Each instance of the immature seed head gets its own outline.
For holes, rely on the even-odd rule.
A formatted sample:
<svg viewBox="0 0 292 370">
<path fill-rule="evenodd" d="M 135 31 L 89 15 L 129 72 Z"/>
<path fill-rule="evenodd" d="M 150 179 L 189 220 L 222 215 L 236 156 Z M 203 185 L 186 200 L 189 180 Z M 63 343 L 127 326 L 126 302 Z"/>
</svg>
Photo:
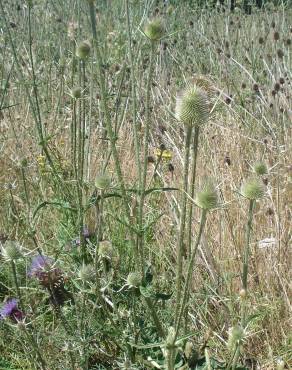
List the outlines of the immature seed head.
<svg viewBox="0 0 292 370">
<path fill-rule="evenodd" d="M 140 286 L 141 282 L 141 278 L 140 274 L 136 272 L 132 272 L 131 274 L 130 272 L 127 278 L 127 285 L 130 287 L 136 287 L 136 288 Z"/>
<path fill-rule="evenodd" d="M 208 179 L 206 179 L 201 189 L 196 195 L 195 201 L 197 205 L 201 208 L 205 210 L 209 210 L 218 207 L 218 194 L 216 189 L 212 181 Z"/>
<path fill-rule="evenodd" d="M 79 58 L 84 60 L 88 57 L 90 53 L 91 47 L 88 41 L 82 41 L 78 46 L 76 50 L 76 54 Z"/>
<path fill-rule="evenodd" d="M 231 328 L 230 327 L 228 334 L 229 334 L 228 341 L 228 347 L 231 351 L 235 346 L 236 344 L 240 344 L 244 338 L 244 330 L 241 326 L 237 325 Z"/>
<path fill-rule="evenodd" d="M 106 190 L 110 187 L 111 183 L 111 181 L 110 177 L 106 174 L 102 174 L 98 176 L 97 177 L 95 183 L 96 188 L 100 189 L 101 190 Z"/>
<path fill-rule="evenodd" d="M 80 279 L 84 282 L 89 282 L 93 280 L 95 276 L 95 270 L 93 265 L 87 265 L 83 264 L 78 273 Z"/>
<path fill-rule="evenodd" d="M 254 172 L 259 176 L 260 176 L 264 175 L 268 173 L 268 169 L 265 163 L 263 162 L 256 162 L 253 167 Z"/>
<path fill-rule="evenodd" d="M 99 244 L 98 254 L 103 258 L 111 259 L 111 258 L 113 255 L 114 250 L 113 249 L 112 243 L 109 241 L 104 240 L 106 241 L 101 241 Z"/>
<path fill-rule="evenodd" d="M 175 343 L 174 344 L 175 340 L 175 328 L 171 326 L 171 327 L 168 328 L 168 332 L 165 343 L 166 347 L 167 348 L 171 348 L 173 347 Z"/>
<path fill-rule="evenodd" d="M 74 99 L 79 99 L 81 96 L 81 88 L 79 87 L 74 87 L 72 90 L 72 95 Z"/>
<path fill-rule="evenodd" d="M 247 293 L 245 289 L 241 289 L 239 293 L 240 298 L 243 300 L 245 300 L 247 295 Z"/>
<path fill-rule="evenodd" d="M 144 31 L 145 35 L 152 41 L 159 41 L 163 36 L 165 32 L 165 29 L 162 20 L 159 18 L 154 18 L 147 23 Z"/>
<path fill-rule="evenodd" d="M 22 257 L 21 248 L 19 244 L 17 242 L 8 240 L 2 247 L 2 252 L 3 258 L 7 261 L 14 261 Z"/>
<path fill-rule="evenodd" d="M 241 194 L 245 197 L 250 200 L 255 200 L 259 199 L 263 197 L 265 192 L 264 186 L 262 182 L 259 178 L 250 178 L 244 182 L 241 188 Z"/>
<path fill-rule="evenodd" d="M 278 359 L 277 362 L 277 370 L 284 370 L 285 368 L 285 363 L 282 359 Z"/>
<path fill-rule="evenodd" d="M 210 102 L 207 94 L 202 88 L 194 84 L 190 84 L 187 88 L 180 93 L 177 99 L 176 104 L 176 118 L 186 126 L 200 126 L 206 123 L 209 119 L 211 110 L 210 106 Z"/>
</svg>

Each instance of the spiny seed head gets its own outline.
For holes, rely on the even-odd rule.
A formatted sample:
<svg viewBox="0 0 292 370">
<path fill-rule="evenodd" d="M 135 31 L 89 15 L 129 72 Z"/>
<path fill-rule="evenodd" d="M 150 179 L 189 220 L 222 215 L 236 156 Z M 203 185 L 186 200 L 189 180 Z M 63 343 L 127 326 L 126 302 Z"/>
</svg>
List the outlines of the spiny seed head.
<svg viewBox="0 0 292 370">
<path fill-rule="evenodd" d="M 259 178 L 250 178 L 243 183 L 241 189 L 241 194 L 245 197 L 250 200 L 255 200 L 259 199 L 263 197 L 265 192 L 264 186 L 262 182 Z"/>
<path fill-rule="evenodd" d="M 72 90 L 72 97 L 75 99 L 79 99 L 81 96 L 81 88 L 79 87 L 74 87 Z"/>
<path fill-rule="evenodd" d="M 109 241 L 101 241 L 99 244 L 98 254 L 103 258 L 111 259 L 111 258 L 113 255 L 114 250 L 111 242 Z"/>
<path fill-rule="evenodd" d="M 102 174 L 98 176 L 97 177 L 95 183 L 96 188 L 100 189 L 101 190 L 106 190 L 110 187 L 111 183 L 111 181 L 110 177 L 106 174 Z"/>
<path fill-rule="evenodd" d="M 162 20 L 159 18 L 155 18 L 147 22 L 144 32 L 145 34 L 151 41 L 158 41 L 161 39 L 165 32 L 165 29 Z"/>
<path fill-rule="evenodd" d="M 141 282 L 141 278 L 140 274 L 136 272 L 132 272 L 131 274 L 130 272 L 127 278 L 127 283 L 129 287 L 136 287 L 136 288 L 140 286 Z"/>
<path fill-rule="evenodd" d="M 79 58 L 84 60 L 88 57 L 90 53 L 91 47 L 90 43 L 87 41 L 82 41 L 78 46 L 76 50 L 76 54 Z"/>
<path fill-rule="evenodd" d="M 95 270 L 93 265 L 87 265 L 83 264 L 78 273 L 80 279 L 84 282 L 89 282 L 93 280 L 95 276 Z"/>
<path fill-rule="evenodd" d="M 229 334 L 228 341 L 228 347 L 231 351 L 235 346 L 236 344 L 240 344 L 244 338 L 245 335 L 244 330 L 241 326 L 237 325 L 231 328 L 230 327 L 228 334 Z"/>
<path fill-rule="evenodd" d="M 21 248 L 19 244 L 17 242 L 8 240 L 2 247 L 2 252 L 3 258 L 7 261 L 14 261 L 22 257 Z"/>
<path fill-rule="evenodd" d="M 264 175 L 268 173 L 268 169 L 265 163 L 263 162 L 256 162 L 253 167 L 254 172 L 259 176 Z"/>
<path fill-rule="evenodd" d="M 197 192 L 195 200 L 196 204 L 201 208 L 205 210 L 209 210 L 218 207 L 218 194 L 216 189 L 213 183 L 210 179 L 207 179 L 203 184 L 200 191 Z"/>
<path fill-rule="evenodd" d="M 189 86 L 179 94 L 176 103 L 176 118 L 186 126 L 199 126 L 205 124 L 209 119 L 211 110 L 210 106 L 210 102 L 207 94 L 202 88 L 194 84 Z"/>
</svg>

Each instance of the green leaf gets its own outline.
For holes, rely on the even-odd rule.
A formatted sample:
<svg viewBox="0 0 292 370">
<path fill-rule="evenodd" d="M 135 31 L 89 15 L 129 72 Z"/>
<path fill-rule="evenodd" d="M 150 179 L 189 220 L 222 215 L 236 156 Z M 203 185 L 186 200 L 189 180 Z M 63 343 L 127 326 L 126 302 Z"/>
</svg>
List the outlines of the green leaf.
<svg viewBox="0 0 292 370">
<path fill-rule="evenodd" d="M 76 211 L 76 208 L 69 206 L 71 205 L 67 202 L 59 201 L 45 201 L 41 203 L 36 207 L 36 208 L 33 213 L 33 219 L 34 219 L 40 210 L 45 207 L 49 205 L 54 206 L 58 208 L 65 209 L 73 211 Z"/>
<path fill-rule="evenodd" d="M 154 298 L 155 296 L 151 290 L 151 287 L 148 285 L 147 287 L 141 286 L 139 287 L 140 291 L 140 292 L 144 297 L 149 298 Z"/>
<path fill-rule="evenodd" d="M 172 297 L 173 293 L 173 292 L 168 294 L 162 293 L 156 293 L 155 296 L 156 299 L 164 300 L 164 301 L 168 300 Z"/>
</svg>

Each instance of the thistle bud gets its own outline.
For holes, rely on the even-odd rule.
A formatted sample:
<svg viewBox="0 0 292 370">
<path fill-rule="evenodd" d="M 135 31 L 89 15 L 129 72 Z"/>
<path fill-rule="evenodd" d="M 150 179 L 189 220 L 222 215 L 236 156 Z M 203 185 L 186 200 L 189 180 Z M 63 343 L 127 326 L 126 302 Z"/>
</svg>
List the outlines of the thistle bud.
<svg viewBox="0 0 292 370">
<path fill-rule="evenodd" d="M 1 247 L 3 258 L 7 261 L 14 261 L 22 257 L 21 248 L 19 244 L 17 242 L 13 241 L 6 241 L 5 245 Z"/>
<path fill-rule="evenodd" d="M 254 164 L 253 169 L 255 173 L 259 176 L 264 175 L 268 173 L 268 170 L 266 164 L 263 162 L 258 162 Z"/>
<path fill-rule="evenodd" d="M 84 60 L 88 57 L 90 53 L 91 47 L 88 41 L 82 41 L 78 46 L 76 50 L 76 56 Z"/>
<path fill-rule="evenodd" d="M 147 37 L 152 41 L 157 41 L 161 39 L 165 32 L 165 29 L 161 19 L 157 18 L 154 19 L 149 21 L 146 26 L 144 32 Z"/>
<path fill-rule="evenodd" d="M 263 197 L 265 191 L 263 183 L 257 178 L 252 178 L 247 180 L 243 183 L 243 184 L 241 188 L 241 194 L 246 198 L 250 200 L 255 200 L 259 199 Z"/>
<path fill-rule="evenodd" d="M 96 181 L 95 179 L 95 184 L 96 188 L 100 189 L 101 190 L 106 190 L 110 187 L 111 181 L 110 177 L 108 175 L 104 174 L 97 176 Z"/>
<path fill-rule="evenodd" d="M 190 85 L 178 95 L 175 112 L 176 114 L 176 118 L 186 126 L 192 126 L 194 125 L 199 126 L 205 124 L 209 120 L 211 111 L 210 102 L 208 98 L 208 94 L 200 87 L 194 84 Z"/>
<path fill-rule="evenodd" d="M 196 204 L 201 208 L 205 210 L 209 210 L 217 207 L 218 205 L 218 194 L 216 189 L 214 185 L 211 180 L 206 180 L 201 189 L 197 194 L 195 200 Z"/>
<path fill-rule="evenodd" d="M 136 272 L 132 272 L 131 274 L 130 272 L 127 278 L 127 284 L 129 287 L 133 287 L 138 288 L 140 286 L 141 282 L 141 278 L 140 274 Z"/>
</svg>

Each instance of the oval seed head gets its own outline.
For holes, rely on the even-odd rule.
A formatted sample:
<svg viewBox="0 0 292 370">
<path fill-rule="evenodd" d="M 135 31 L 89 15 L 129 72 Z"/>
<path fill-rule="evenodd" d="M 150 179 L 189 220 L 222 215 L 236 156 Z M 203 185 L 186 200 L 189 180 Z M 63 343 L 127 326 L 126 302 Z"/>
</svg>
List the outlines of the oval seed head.
<svg viewBox="0 0 292 370">
<path fill-rule="evenodd" d="M 99 243 L 99 245 L 98 254 L 103 258 L 111 259 L 113 255 L 113 247 L 111 242 L 109 241 L 103 241 Z"/>
<path fill-rule="evenodd" d="M 127 278 L 127 285 L 130 287 L 134 287 L 136 288 L 140 286 L 141 282 L 141 278 L 140 274 L 136 272 L 132 272 L 131 274 L 130 272 Z"/>
<path fill-rule="evenodd" d="M 256 162 L 253 167 L 254 172 L 259 176 L 264 175 L 266 175 L 268 173 L 268 169 L 265 163 L 263 162 Z"/>
<path fill-rule="evenodd" d="M 27 158 L 23 158 L 20 162 L 20 164 L 22 168 L 26 168 L 28 166 L 28 162 Z"/>
<path fill-rule="evenodd" d="M 73 98 L 78 99 L 81 97 L 81 88 L 79 87 L 75 87 L 73 88 L 71 93 Z"/>
<path fill-rule="evenodd" d="M 241 289 L 239 293 L 239 295 L 242 300 L 246 299 L 247 295 L 247 293 L 245 289 Z"/>
<path fill-rule="evenodd" d="M 236 344 L 240 344 L 244 338 L 244 330 L 241 326 L 237 325 L 229 329 L 228 335 L 229 333 L 228 342 L 228 347 L 231 351 L 235 346 Z"/>
<path fill-rule="evenodd" d="M 106 174 L 102 174 L 102 175 L 97 176 L 95 183 L 96 188 L 100 189 L 101 190 L 106 190 L 110 187 L 111 183 L 111 181 L 110 177 Z"/>
<path fill-rule="evenodd" d="M 14 261 L 22 257 L 21 249 L 19 244 L 17 242 L 13 241 L 6 241 L 5 245 L 1 247 L 3 258 L 7 261 Z"/>
<path fill-rule="evenodd" d="M 171 326 L 171 327 L 168 328 L 168 333 L 166 338 L 166 342 L 165 343 L 167 348 L 170 348 L 174 346 L 175 338 L 175 328 Z"/>
<path fill-rule="evenodd" d="M 84 282 L 89 282 L 93 280 L 94 280 L 95 276 L 95 270 L 93 265 L 87 265 L 83 264 L 78 273 L 79 278 Z"/>
<path fill-rule="evenodd" d="M 88 57 L 90 53 L 91 47 L 90 43 L 87 41 L 82 41 L 78 46 L 76 50 L 76 56 L 83 60 L 87 58 Z"/>
<path fill-rule="evenodd" d="M 284 370 L 285 366 L 285 362 L 281 359 L 278 359 L 277 362 L 277 370 Z"/>
<path fill-rule="evenodd" d="M 203 185 L 200 191 L 196 194 L 195 203 L 201 208 L 205 210 L 209 210 L 218 207 L 218 194 L 216 189 L 212 181 L 210 180 L 206 180 Z"/>
<path fill-rule="evenodd" d="M 162 20 L 158 18 L 157 18 L 150 20 L 146 25 L 144 32 L 147 37 L 152 41 L 157 41 L 161 39 L 165 32 L 165 29 Z"/>
<path fill-rule="evenodd" d="M 193 83 L 192 85 L 187 86 L 187 88 L 180 93 L 177 98 L 175 111 L 176 117 L 182 123 L 187 126 L 192 126 L 194 125 L 199 126 L 205 124 L 209 120 L 211 111 L 210 104 L 207 93 L 203 89 Z"/>
<path fill-rule="evenodd" d="M 263 197 L 265 191 L 264 186 L 260 179 L 256 178 L 253 178 L 246 180 L 243 184 L 241 188 L 241 194 L 245 197 L 250 200 L 255 200 L 259 199 Z"/>
</svg>

